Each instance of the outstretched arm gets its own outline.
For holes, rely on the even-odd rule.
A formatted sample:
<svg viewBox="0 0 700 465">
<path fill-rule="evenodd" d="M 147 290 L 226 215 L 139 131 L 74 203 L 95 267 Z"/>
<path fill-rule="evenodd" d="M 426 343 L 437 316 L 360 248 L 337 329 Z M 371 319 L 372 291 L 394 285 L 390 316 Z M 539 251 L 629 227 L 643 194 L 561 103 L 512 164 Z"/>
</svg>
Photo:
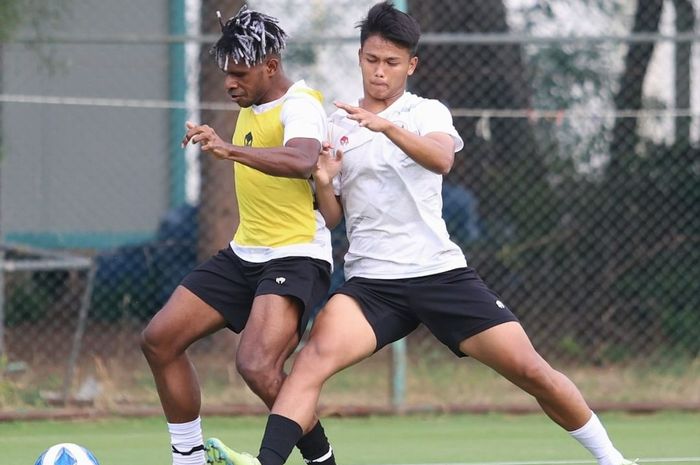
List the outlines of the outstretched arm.
<svg viewBox="0 0 700 465">
<path fill-rule="evenodd" d="M 400 127 L 370 111 L 343 103 L 337 102 L 334 104 L 348 113 L 348 118 L 356 121 L 362 126 L 376 132 L 381 132 L 417 163 L 430 171 L 443 175 L 448 173 L 452 168 L 454 160 L 454 141 L 449 134 L 436 132 L 423 135 L 416 134 Z"/>
<path fill-rule="evenodd" d="M 256 169 L 270 175 L 294 178 L 309 179 L 316 164 L 321 147 L 320 141 L 310 138 L 297 138 L 291 139 L 283 146 L 267 148 L 247 147 L 239 146 L 223 141 L 209 125 L 197 125 L 189 121 L 186 126 L 187 131 L 182 141 L 183 148 L 189 143 L 199 143 L 201 150 L 208 152 L 220 159 L 225 159 L 235 161 Z"/>
</svg>

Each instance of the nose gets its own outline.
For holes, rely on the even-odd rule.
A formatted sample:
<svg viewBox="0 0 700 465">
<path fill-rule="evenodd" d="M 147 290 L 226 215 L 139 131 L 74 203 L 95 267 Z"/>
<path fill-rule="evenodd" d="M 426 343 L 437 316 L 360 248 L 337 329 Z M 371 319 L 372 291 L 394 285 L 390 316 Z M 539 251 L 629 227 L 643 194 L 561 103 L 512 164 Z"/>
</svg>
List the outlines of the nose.
<svg viewBox="0 0 700 465">
<path fill-rule="evenodd" d="M 385 77 L 384 76 L 383 66 L 379 65 L 377 65 L 374 72 L 375 77 L 381 78 Z"/>
<path fill-rule="evenodd" d="M 230 76 L 227 75 L 224 81 L 225 87 L 228 89 L 236 89 L 240 86 L 238 82 L 234 77 Z"/>
</svg>

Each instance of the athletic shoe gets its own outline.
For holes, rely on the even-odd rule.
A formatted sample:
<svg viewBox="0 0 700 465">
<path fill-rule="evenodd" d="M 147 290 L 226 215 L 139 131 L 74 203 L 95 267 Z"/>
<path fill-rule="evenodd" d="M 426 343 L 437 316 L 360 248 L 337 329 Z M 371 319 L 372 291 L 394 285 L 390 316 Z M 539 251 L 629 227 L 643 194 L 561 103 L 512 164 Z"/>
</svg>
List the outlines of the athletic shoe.
<svg viewBox="0 0 700 465">
<path fill-rule="evenodd" d="M 216 438 L 209 438 L 205 443 L 205 448 L 208 465 L 261 465 L 259 460 L 251 455 L 246 453 L 239 453 L 232 450 Z"/>
</svg>

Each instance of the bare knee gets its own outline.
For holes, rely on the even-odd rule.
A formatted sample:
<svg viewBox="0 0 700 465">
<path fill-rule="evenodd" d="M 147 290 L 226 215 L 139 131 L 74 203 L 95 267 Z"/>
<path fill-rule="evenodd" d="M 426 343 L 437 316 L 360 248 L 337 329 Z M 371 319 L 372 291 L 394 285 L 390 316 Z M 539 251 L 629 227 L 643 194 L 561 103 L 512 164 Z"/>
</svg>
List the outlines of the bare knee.
<svg viewBox="0 0 700 465">
<path fill-rule="evenodd" d="M 167 333 L 156 325 L 152 320 L 141 333 L 140 338 L 140 346 L 143 353 L 147 360 L 151 363 L 163 364 L 175 358 L 185 350 L 177 348 Z"/>
<path fill-rule="evenodd" d="M 343 363 L 338 356 L 338 350 L 331 341 L 325 341 L 320 338 L 314 339 L 312 338 L 299 353 L 294 362 L 292 373 L 295 377 L 300 378 L 311 384 L 322 384 L 335 373 L 345 367 Z"/>
<path fill-rule="evenodd" d="M 247 351 L 239 351 L 236 358 L 236 367 L 238 372 L 252 390 L 260 395 L 274 394 L 278 391 L 284 376 L 282 365 L 270 357 L 264 354 Z"/>
<path fill-rule="evenodd" d="M 516 384 L 529 393 L 536 396 L 555 391 L 558 387 L 558 373 L 545 361 L 539 357 L 533 357 L 519 363 L 515 371 L 513 380 Z"/>
</svg>

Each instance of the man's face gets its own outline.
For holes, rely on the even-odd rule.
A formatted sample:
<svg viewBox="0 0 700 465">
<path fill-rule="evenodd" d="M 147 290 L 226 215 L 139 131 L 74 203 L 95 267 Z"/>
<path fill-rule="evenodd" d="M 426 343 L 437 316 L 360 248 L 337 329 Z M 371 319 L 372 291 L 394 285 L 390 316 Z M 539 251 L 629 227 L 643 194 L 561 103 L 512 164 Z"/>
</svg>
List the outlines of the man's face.
<svg viewBox="0 0 700 465">
<path fill-rule="evenodd" d="M 405 90 L 408 76 L 412 75 L 419 59 L 411 54 L 409 50 L 383 38 L 379 35 L 373 35 L 366 39 L 359 52 L 359 60 L 362 73 L 364 90 L 367 97 L 379 100 L 388 100 L 400 97 Z"/>
<path fill-rule="evenodd" d="M 264 103 L 263 99 L 269 87 L 269 77 L 266 71 L 267 66 L 266 62 L 250 67 L 242 63 L 234 63 L 233 60 L 229 60 L 225 75 L 224 84 L 227 92 L 238 105 L 243 108 L 256 104 Z"/>
</svg>

